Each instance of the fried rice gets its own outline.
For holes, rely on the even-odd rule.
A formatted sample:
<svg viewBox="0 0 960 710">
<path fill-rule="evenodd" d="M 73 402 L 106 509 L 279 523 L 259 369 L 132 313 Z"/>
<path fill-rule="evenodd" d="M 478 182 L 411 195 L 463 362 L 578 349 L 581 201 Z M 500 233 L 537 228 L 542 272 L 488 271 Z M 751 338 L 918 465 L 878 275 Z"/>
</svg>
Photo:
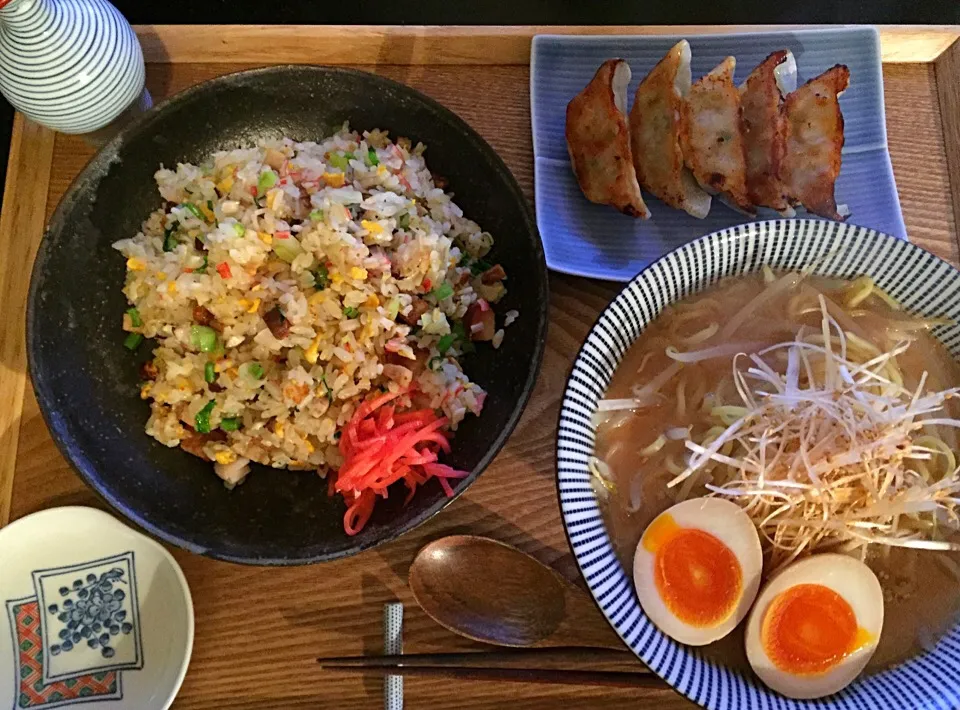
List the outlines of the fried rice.
<svg viewBox="0 0 960 710">
<path fill-rule="evenodd" d="M 468 414 L 480 415 L 486 394 L 462 370 L 460 358 L 482 340 L 499 347 L 504 331 L 496 328 L 492 306 L 505 294 L 503 268 L 483 261 L 494 243 L 491 235 L 465 216 L 424 162 L 424 147 L 376 130 L 360 134 L 346 127 L 321 143 L 265 140 L 252 147 L 215 153 L 199 165 L 183 164 L 158 170 L 155 179 L 166 205 L 149 216 L 138 234 L 113 245 L 128 259 L 124 292 L 132 307 L 122 316 L 129 349 L 136 349 L 143 338 L 154 339 L 153 360 L 144 365 L 141 398 L 151 403 L 145 432 L 167 446 L 178 446 L 209 461 L 230 488 L 244 480 L 250 463 L 329 474 L 344 463 L 340 434 L 364 401 L 383 393 L 399 393 L 399 406 L 434 410 L 454 430 Z"/>
</svg>

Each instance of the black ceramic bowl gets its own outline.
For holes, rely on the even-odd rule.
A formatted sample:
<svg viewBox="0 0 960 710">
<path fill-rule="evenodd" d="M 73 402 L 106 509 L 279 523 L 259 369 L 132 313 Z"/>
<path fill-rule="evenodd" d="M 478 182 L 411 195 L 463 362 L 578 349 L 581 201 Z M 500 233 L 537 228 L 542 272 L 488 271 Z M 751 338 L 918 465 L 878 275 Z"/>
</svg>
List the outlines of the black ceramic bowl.
<svg viewBox="0 0 960 710">
<path fill-rule="evenodd" d="M 312 563 L 350 555 L 388 541 L 428 519 L 450 502 L 436 482 L 420 490 L 406 508 L 401 494 L 379 503 L 369 524 L 353 538 L 342 531 L 344 506 L 340 496 L 328 497 L 325 481 L 315 475 L 256 467 L 242 486 L 228 492 L 208 464 L 178 449 L 168 449 L 143 433 L 149 407 L 138 397 L 139 367 L 152 348 L 142 346 L 136 357 L 122 347 L 121 317 L 127 305 L 121 290 L 125 274 L 124 259 L 110 244 L 137 232 L 143 220 L 162 203 L 152 177 L 158 166 L 199 161 L 211 152 L 249 144 L 264 136 L 320 139 L 331 134 L 347 119 L 356 130 L 379 128 L 426 143 L 429 168 L 446 177 L 464 213 L 494 235 L 496 244 L 490 258 L 508 270 L 508 293 L 498 310 L 518 309 L 520 316 L 498 351 L 484 345 L 463 361 L 467 374 L 489 392 L 482 416 L 463 422 L 446 462 L 472 473 L 455 488 L 458 495 L 476 479 L 508 439 L 533 388 L 542 355 L 547 315 L 547 277 L 542 247 L 530 209 L 509 170 L 486 142 L 455 114 L 409 87 L 368 73 L 323 67 L 285 66 L 233 74 L 191 88 L 155 108 L 114 138 L 86 167 L 63 198 L 40 245 L 33 272 L 27 312 L 27 342 L 30 372 L 43 415 L 58 446 L 84 479 L 114 508 L 154 535 L 190 551 L 234 562 L 273 565 Z"/>
</svg>

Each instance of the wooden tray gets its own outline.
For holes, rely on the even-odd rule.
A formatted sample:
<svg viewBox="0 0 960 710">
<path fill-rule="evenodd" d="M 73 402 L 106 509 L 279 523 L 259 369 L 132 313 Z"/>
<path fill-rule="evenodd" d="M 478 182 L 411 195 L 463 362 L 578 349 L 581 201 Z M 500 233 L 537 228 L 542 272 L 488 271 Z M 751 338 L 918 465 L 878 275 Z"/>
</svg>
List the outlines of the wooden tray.
<svg viewBox="0 0 960 710">
<path fill-rule="evenodd" d="M 536 390 L 512 439 L 491 467 L 463 497 L 436 518 L 395 542 L 357 557 L 321 566 L 284 569 L 235 566 L 173 550 L 191 585 L 196 612 L 196 638 L 192 663 L 175 708 L 183 709 L 382 708 L 381 682 L 318 673 L 315 657 L 381 652 L 382 604 L 399 599 L 406 605 L 406 652 L 449 651 L 476 647 L 436 625 L 419 611 L 406 585 L 407 568 L 419 546 L 441 535 L 464 532 L 488 535 L 515 544 L 574 579 L 578 574 L 562 531 L 554 485 L 554 431 L 567 370 L 590 325 L 618 289 L 608 284 L 555 274 L 551 276 L 551 325 L 543 369 Z M 445 104 L 473 125 L 505 159 L 532 202 L 533 172 L 529 110 L 529 40 L 536 32 L 689 34 L 757 30 L 765 28 L 663 27 L 574 28 L 254 27 L 149 26 L 137 28 L 147 62 L 147 85 L 156 100 L 211 77 L 264 64 L 301 63 L 357 65 L 411 85 Z M 0 229 L 0 303 L 4 309 L 0 345 L 0 525 L 41 509 L 64 505 L 103 505 L 74 473 L 52 443 L 25 373 L 23 317 L 31 263 L 45 224 L 68 185 L 94 152 L 81 139 L 54 133 L 16 115 Z M 957 265 L 960 254 L 960 28 L 890 28 L 881 29 L 889 145 L 907 229 L 913 241 Z M 552 708 L 565 701 L 581 708 L 621 706 L 660 708 L 690 705 L 671 691 L 636 691 L 558 686 L 449 682 L 424 678 L 406 682 L 408 708 L 496 708 L 507 696 L 513 708 Z"/>
</svg>

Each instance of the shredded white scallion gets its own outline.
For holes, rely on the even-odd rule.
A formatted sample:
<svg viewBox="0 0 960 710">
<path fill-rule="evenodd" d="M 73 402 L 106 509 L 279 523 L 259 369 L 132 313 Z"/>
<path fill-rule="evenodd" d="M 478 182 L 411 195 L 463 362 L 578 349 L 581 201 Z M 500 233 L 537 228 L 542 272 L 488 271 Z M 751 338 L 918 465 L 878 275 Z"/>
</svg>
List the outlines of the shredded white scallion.
<svg viewBox="0 0 960 710">
<path fill-rule="evenodd" d="M 613 479 L 613 474 L 607 463 L 596 457 L 591 456 L 588 460 L 588 469 L 592 475 L 591 482 L 595 492 L 600 496 L 605 498 L 611 493 L 615 493 L 617 489 Z"/>
<path fill-rule="evenodd" d="M 801 327 L 793 340 L 774 345 L 749 356 L 736 353 L 755 351 L 746 344 L 722 345 L 691 353 L 667 352 L 672 357 L 700 358 L 721 352 L 733 358 L 733 380 L 741 402 L 712 408 L 711 417 L 717 424 L 699 442 L 686 438 L 687 466 L 667 484 L 679 488 L 682 498 L 706 487 L 711 493 L 737 501 L 756 523 L 776 568 L 817 547 L 832 547 L 864 554 L 869 544 L 932 550 L 960 549 L 950 536 L 960 531 L 960 474 L 955 453 L 937 432 L 960 427 L 960 420 L 944 412 L 947 402 L 960 396 L 960 388 L 928 391 L 926 374 L 912 390 L 904 386 L 897 360 L 912 344 L 908 338 L 885 353 L 849 330 L 835 303 L 819 296 L 820 327 Z M 879 295 L 880 289 L 866 280 L 854 283 L 848 291 L 848 305 L 856 306 L 868 295 Z M 782 276 L 767 288 L 783 288 L 797 282 Z M 694 487 L 692 476 L 703 485 Z"/>
</svg>

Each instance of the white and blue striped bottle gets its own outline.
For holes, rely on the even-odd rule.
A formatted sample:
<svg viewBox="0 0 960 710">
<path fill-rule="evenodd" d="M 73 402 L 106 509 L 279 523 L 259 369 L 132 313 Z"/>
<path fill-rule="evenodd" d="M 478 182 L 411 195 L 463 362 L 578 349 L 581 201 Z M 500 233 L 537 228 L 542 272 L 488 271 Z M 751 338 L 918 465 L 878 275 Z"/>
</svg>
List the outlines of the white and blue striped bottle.
<svg viewBox="0 0 960 710">
<path fill-rule="evenodd" d="M 145 69 L 142 51 L 133 29 L 116 8 L 105 0 L 0 0 L 0 91 L 15 108 L 36 122 L 65 133 L 82 134 L 94 132 L 110 124 L 129 108 L 142 103 L 141 109 L 149 107 L 149 96 L 144 89 Z"/>
</svg>

